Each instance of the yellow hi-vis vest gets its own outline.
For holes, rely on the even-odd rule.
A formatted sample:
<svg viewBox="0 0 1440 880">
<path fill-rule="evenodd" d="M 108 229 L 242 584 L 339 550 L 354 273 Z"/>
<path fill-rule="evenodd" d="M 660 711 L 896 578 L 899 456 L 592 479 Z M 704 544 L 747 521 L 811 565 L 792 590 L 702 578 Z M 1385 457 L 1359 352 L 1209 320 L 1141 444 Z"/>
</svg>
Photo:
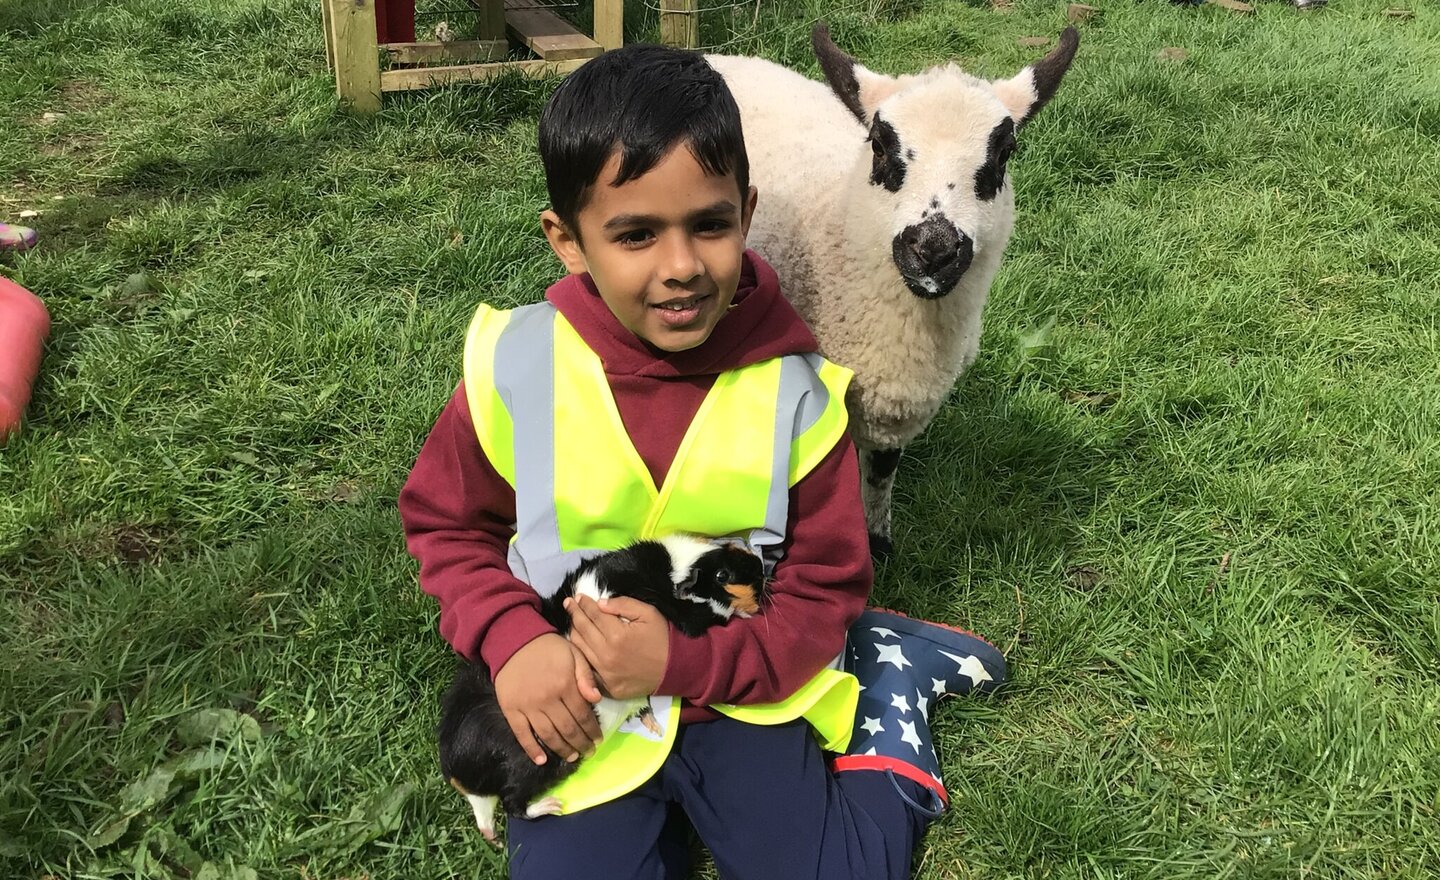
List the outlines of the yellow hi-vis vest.
<svg viewBox="0 0 1440 880">
<path fill-rule="evenodd" d="M 691 422 L 662 485 L 657 487 L 626 432 L 599 358 L 552 305 L 543 303 L 504 312 L 481 304 L 469 328 L 465 348 L 464 381 L 469 409 L 482 449 L 495 470 L 516 490 L 516 533 L 507 552 L 511 570 L 544 597 L 555 593 L 568 572 L 586 557 L 674 533 L 739 537 L 761 556 L 768 575 L 783 554 L 790 488 L 817 466 L 841 438 L 848 422 L 842 401 L 852 372 L 812 354 L 785 356 L 720 373 Z M 558 798 L 566 814 L 615 799 L 641 785 L 659 770 L 675 739 L 679 698 L 651 697 L 651 708 L 664 733 L 629 724 L 607 737 L 577 771 L 547 793 Z M 853 675 L 826 668 L 786 700 L 774 704 L 711 707 L 748 724 L 777 724 L 805 717 L 825 750 L 842 751 L 848 744 L 859 692 Z"/>
</svg>

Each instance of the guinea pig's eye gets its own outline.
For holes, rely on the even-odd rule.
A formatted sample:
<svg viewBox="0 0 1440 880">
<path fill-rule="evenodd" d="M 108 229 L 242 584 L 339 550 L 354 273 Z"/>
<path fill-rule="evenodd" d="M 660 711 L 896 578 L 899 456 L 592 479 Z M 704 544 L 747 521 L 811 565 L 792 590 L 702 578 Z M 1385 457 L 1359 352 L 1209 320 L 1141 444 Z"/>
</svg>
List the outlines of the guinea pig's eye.
<svg viewBox="0 0 1440 880">
<path fill-rule="evenodd" d="M 872 148 L 873 153 L 875 160 L 883 160 L 885 156 L 885 149 L 883 145 L 877 137 L 871 136 L 868 140 Z"/>
<path fill-rule="evenodd" d="M 730 583 L 732 578 L 731 572 L 726 568 L 721 567 L 714 575 L 714 582 L 718 585 L 726 585 Z"/>
</svg>

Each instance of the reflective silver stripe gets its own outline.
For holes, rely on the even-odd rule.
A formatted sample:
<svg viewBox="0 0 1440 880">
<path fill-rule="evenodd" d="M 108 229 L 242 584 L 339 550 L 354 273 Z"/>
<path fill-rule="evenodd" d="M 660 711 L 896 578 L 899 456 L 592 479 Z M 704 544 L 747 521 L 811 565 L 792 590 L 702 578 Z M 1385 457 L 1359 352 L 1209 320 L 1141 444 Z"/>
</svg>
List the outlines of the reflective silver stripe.
<svg viewBox="0 0 1440 880">
<path fill-rule="evenodd" d="M 820 356 L 814 354 L 786 355 L 782 358 L 774 428 L 771 479 L 764 524 L 748 533 L 747 544 L 762 558 L 767 578 L 783 557 L 788 518 L 790 453 L 794 442 L 820 419 L 829 403 L 829 390 L 819 378 Z"/>
<path fill-rule="evenodd" d="M 510 321 L 497 340 L 494 355 L 494 378 L 496 389 L 513 422 L 516 501 L 516 539 L 509 548 L 508 559 L 513 573 L 545 597 L 557 590 L 565 574 L 580 560 L 568 561 L 562 553 L 554 503 L 554 323 L 556 311 L 548 302 L 515 309 Z"/>
<path fill-rule="evenodd" d="M 803 361 L 809 369 L 798 381 L 804 382 L 792 440 L 797 439 L 817 423 L 829 405 L 830 392 L 820 379 L 818 375 L 825 360 L 817 353 L 806 354 L 787 356 L 786 361 L 796 358 Z M 782 395 L 784 389 L 782 378 Z"/>
<path fill-rule="evenodd" d="M 507 560 L 515 576 L 528 584 L 542 597 L 552 596 L 559 589 L 568 573 L 574 570 L 583 560 L 602 554 L 600 550 L 575 550 L 551 556 L 535 556 L 523 557 L 518 541 L 512 544 L 507 555 Z"/>
<path fill-rule="evenodd" d="M 599 554 L 600 550 L 563 551 L 555 502 L 555 410 L 554 329 L 557 312 L 549 303 L 541 303 L 516 309 L 495 343 L 494 385 L 512 420 L 516 500 L 516 538 L 509 547 L 508 560 L 513 573 L 543 596 L 552 595 L 581 560 Z M 809 354 L 782 357 L 774 429 L 770 486 L 764 524 L 748 533 L 747 542 L 763 559 L 768 577 L 782 558 L 788 520 L 790 454 L 793 443 L 822 417 L 829 403 L 829 391 L 818 376 L 820 356 Z"/>
</svg>

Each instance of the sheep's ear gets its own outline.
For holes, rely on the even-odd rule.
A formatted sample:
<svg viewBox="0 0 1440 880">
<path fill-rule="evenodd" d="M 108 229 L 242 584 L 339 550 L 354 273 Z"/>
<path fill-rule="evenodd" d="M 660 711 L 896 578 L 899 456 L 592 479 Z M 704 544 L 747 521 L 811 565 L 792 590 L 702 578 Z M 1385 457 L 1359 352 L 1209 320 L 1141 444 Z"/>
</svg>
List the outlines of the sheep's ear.
<svg viewBox="0 0 1440 880">
<path fill-rule="evenodd" d="M 1077 30 L 1072 26 L 1061 33 L 1057 47 L 1041 60 L 1025 68 L 1012 79 L 994 81 L 992 85 L 996 94 L 1009 111 L 1017 127 L 1022 125 L 1035 115 L 1054 95 L 1071 63 L 1078 47 L 1079 40 Z"/>
<path fill-rule="evenodd" d="M 832 90 L 861 123 L 868 127 L 876 109 L 884 100 L 900 88 L 901 83 L 897 79 L 870 71 L 834 45 L 825 22 L 818 22 L 812 32 L 812 46 L 823 73 Z"/>
</svg>

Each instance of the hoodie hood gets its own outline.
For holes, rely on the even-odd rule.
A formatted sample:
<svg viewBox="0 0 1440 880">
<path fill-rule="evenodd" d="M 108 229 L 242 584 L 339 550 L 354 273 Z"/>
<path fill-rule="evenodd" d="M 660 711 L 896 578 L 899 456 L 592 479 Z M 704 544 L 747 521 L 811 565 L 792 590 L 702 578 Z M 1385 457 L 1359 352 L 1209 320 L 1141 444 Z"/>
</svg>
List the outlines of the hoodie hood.
<svg viewBox="0 0 1440 880">
<path fill-rule="evenodd" d="M 606 373 L 669 378 L 711 375 L 788 354 L 817 352 L 818 342 L 802 319 L 782 294 L 775 270 L 752 250 L 745 251 L 740 278 L 732 305 L 706 341 L 693 349 L 671 353 L 658 350 L 627 330 L 604 303 L 589 274 L 569 275 L 548 288 L 546 298 L 567 319 L 588 346 L 601 358 Z"/>
</svg>

